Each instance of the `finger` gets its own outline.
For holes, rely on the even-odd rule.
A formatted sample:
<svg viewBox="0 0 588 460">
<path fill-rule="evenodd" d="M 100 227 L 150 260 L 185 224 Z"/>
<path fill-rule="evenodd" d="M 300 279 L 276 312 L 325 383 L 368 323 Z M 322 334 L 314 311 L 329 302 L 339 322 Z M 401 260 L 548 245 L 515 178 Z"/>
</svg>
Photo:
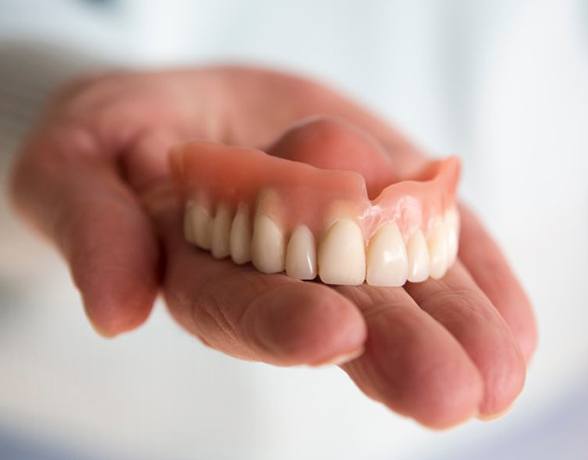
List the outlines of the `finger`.
<svg viewBox="0 0 588 460">
<path fill-rule="evenodd" d="M 474 280 L 492 302 L 511 329 L 526 360 L 530 360 L 537 346 L 537 329 L 532 307 L 521 285 L 516 278 L 498 246 L 482 225 L 476 216 L 466 206 L 461 206 L 460 210 L 461 218 L 461 229 L 459 257 L 463 262 Z"/>
<path fill-rule="evenodd" d="M 369 196 L 375 196 L 386 186 L 399 180 L 399 176 L 394 164 L 381 145 L 376 140 L 354 126 L 342 120 L 329 117 L 313 117 L 304 120 L 285 132 L 274 145 L 269 148 L 268 152 L 276 156 L 309 164 L 322 169 L 329 169 L 352 170 L 363 176 L 366 181 Z"/>
<path fill-rule="evenodd" d="M 405 149 L 403 142 L 396 145 L 393 152 L 388 154 L 372 139 L 364 133 L 339 120 L 326 117 L 316 117 L 294 127 L 269 150 L 276 155 L 305 162 L 324 168 L 351 169 L 361 174 L 365 178 L 370 196 L 386 184 L 410 177 L 411 172 L 419 169 L 425 160 L 423 156 L 415 150 Z M 462 228 L 460 242 L 460 256 L 472 274 L 474 279 L 503 317 L 511 329 L 525 358 L 529 359 L 536 347 L 537 333 L 532 308 L 521 286 L 517 281 L 497 246 L 472 213 L 462 207 Z"/>
<path fill-rule="evenodd" d="M 462 265 L 458 262 L 446 275 L 442 280 L 428 280 L 424 283 L 406 284 L 405 289 L 419 306 L 447 329 L 462 346 L 479 370 L 484 386 L 484 395 L 479 408 L 480 416 L 487 417 L 504 412 L 512 403 L 521 390 L 525 380 L 526 366 L 517 344 L 508 326 L 498 313 L 490 301 L 478 287 Z"/>
<path fill-rule="evenodd" d="M 17 207 L 44 234 L 56 244 L 68 263 L 74 282 L 80 291 L 88 317 L 98 332 L 106 336 L 112 336 L 135 328 L 147 318 L 157 292 L 158 280 L 158 248 L 148 220 L 132 192 L 120 179 L 114 164 L 105 160 L 105 152 L 99 151 L 90 135 L 78 130 L 64 129 L 38 135 L 37 140 L 27 146 L 14 170 L 12 186 L 12 197 Z"/>
<path fill-rule="evenodd" d="M 369 196 L 377 195 L 383 188 L 394 182 L 410 179 L 421 170 L 426 158 L 397 133 L 391 132 L 389 138 L 374 137 L 373 133 L 381 133 L 381 129 L 363 130 L 347 122 L 356 118 L 349 113 L 347 118 L 338 118 L 330 116 L 316 116 L 303 119 L 289 129 L 274 143 L 267 149 L 268 153 L 280 157 L 309 164 L 322 169 L 338 169 L 355 171 L 364 177 Z M 390 156 L 390 149 L 395 149 L 394 154 Z M 363 122 L 360 127 L 367 123 L 362 117 Z"/>
<path fill-rule="evenodd" d="M 520 390 L 524 380 L 525 370 L 516 344 L 508 328 L 489 301 L 464 271 L 452 285 L 442 285 L 442 289 L 434 289 L 438 283 L 432 281 L 419 285 L 406 287 L 420 306 L 422 301 L 431 315 L 447 328 L 461 344 L 480 370 L 486 389 L 479 408 L 483 416 L 499 412 L 509 405 Z M 288 158 L 305 161 L 324 168 L 337 168 L 346 167 L 362 174 L 368 185 L 368 189 L 375 184 L 377 190 L 381 183 L 394 180 L 394 173 L 402 175 L 401 171 L 385 157 L 369 137 L 337 121 L 316 119 L 296 127 L 272 148 L 275 152 Z"/>
<path fill-rule="evenodd" d="M 403 289 L 391 289 L 363 286 L 359 288 L 338 288 L 362 309 L 368 328 L 368 336 L 365 354 L 345 367 L 358 386 L 371 397 L 382 402 L 397 412 L 413 417 L 423 424 L 434 427 L 446 427 L 460 422 L 476 413 L 482 394 L 481 381 L 476 367 L 456 340 L 441 326 L 419 308 Z M 369 136 L 339 120 L 324 118 L 316 118 L 297 125 L 269 149 L 271 153 L 289 159 L 309 163 L 321 168 L 354 170 L 363 176 L 372 194 L 385 184 L 395 181 L 402 172 Z"/>
<path fill-rule="evenodd" d="M 171 313 L 183 326 L 211 347 L 240 358 L 257 360 L 279 365 L 339 363 L 361 354 L 366 334 L 364 319 L 351 302 L 327 287 L 316 283 L 306 283 L 281 275 L 261 274 L 249 266 L 237 266 L 227 260 L 215 260 L 207 253 L 188 245 L 179 231 L 181 227 L 178 213 L 167 212 L 158 216 L 158 223 L 163 235 L 168 259 L 164 284 L 166 300 Z"/>
<path fill-rule="evenodd" d="M 402 288 L 377 288 L 365 285 L 358 287 L 338 287 L 339 291 L 356 303 L 362 311 L 368 328 L 368 337 L 363 355 L 343 366 L 359 387 L 369 396 L 385 404 L 393 410 L 410 417 L 431 428 L 446 428 L 462 422 L 476 414 L 482 395 L 482 384 L 478 371 L 459 343 L 439 324 L 421 309 Z"/>
<path fill-rule="evenodd" d="M 276 133 L 284 132 L 300 120 L 314 118 L 342 122 L 356 126 L 380 141 L 388 151 L 394 151 L 394 159 L 399 171 L 405 176 L 421 167 L 425 156 L 405 136 L 395 129 L 386 121 L 330 87 L 302 77 L 259 68 L 216 68 L 225 72 L 223 80 L 229 83 L 227 90 L 232 97 L 228 98 L 230 109 L 226 113 L 231 130 L 223 130 L 224 136 L 213 140 L 234 144 L 264 147 L 275 139 Z M 275 101 L 287 101 L 277 105 Z"/>
<path fill-rule="evenodd" d="M 359 157 L 367 157 L 366 151 L 379 151 L 378 147 L 364 137 L 363 146 L 351 129 L 335 119 L 323 117 L 308 121 L 305 125 L 300 125 L 283 138 L 289 142 L 282 142 L 273 149 L 278 155 L 290 156 L 288 145 L 296 142 L 296 156 L 303 152 L 304 160 L 319 167 L 339 167 L 344 169 L 346 165 L 361 173 L 366 180 L 369 190 L 378 190 L 381 184 L 387 184 L 386 180 L 404 180 L 412 177 L 413 172 L 419 170 L 426 160 L 426 156 L 411 144 L 399 133 L 390 129 L 385 123 L 359 110 L 346 105 L 344 110 L 342 104 L 340 114 L 360 126 L 384 144 L 390 161 L 384 161 L 377 155 L 369 154 L 370 162 L 355 161 Z M 488 297 L 510 327 L 526 360 L 530 360 L 537 345 L 537 328 L 532 307 L 521 285 L 513 273 L 500 249 L 475 215 L 465 206 L 460 207 L 462 222 L 459 256 L 476 282 Z M 317 138 L 326 141 L 331 148 L 329 153 L 316 147 Z M 310 127 L 313 132 L 301 136 L 303 129 L 308 131 Z"/>
</svg>

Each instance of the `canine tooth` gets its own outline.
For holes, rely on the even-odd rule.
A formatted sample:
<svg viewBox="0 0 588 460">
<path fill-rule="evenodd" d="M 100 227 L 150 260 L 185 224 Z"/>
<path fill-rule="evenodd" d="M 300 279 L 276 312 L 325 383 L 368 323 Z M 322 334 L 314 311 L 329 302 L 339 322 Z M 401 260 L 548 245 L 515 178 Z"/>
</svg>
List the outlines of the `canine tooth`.
<svg viewBox="0 0 588 460">
<path fill-rule="evenodd" d="M 184 219 L 184 234 L 185 240 L 193 244 L 195 243 L 195 238 L 193 226 L 193 213 L 194 201 L 188 201 L 185 206 Z"/>
<path fill-rule="evenodd" d="M 459 215 L 456 208 L 452 207 L 446 212 L 445 219 L 444 218 L 447 231 L 447 244 L 448 262 L 448 266 L 451 266 L 455 261 L 457 257 L 459 242 Z"/>
<path fill-rule="evenodd" d="M 401 286 L 406 282 L 408 273 L 408 259 L 405 245 L 401 234 L 396 223 L 390 222 L 381 227 L 370 241 L 367 253 L 367 273 L 366 280 L 368 284 L 375 286 Z"/>
<path fill-rule="evenodd" d="M 230 234 L 230 252 L 233 261 L 238 264 L 243 264 L 249 262 L 251 259 L 251 229 L 248 209 L 246 205 L 240 205 L 238 209 L 232 224 Z"/>
<path fill-rule="evenodd" d="M 318 252 L 318 259 L 319 275 L 323 283 L 343 285 L 361 285 L 365 278 L 365 250 L 362 232 L 358 225 L 350 219 L 342 219 L 337 221 L 330 227 L 320 245 Z"/>
<path fill-rule="evenodd" d="M 230 251 L 229 241 L 230 237 L 231 221 L 231 211 L 227 204 L 221 203 L 218 207 L 212 225 L 211 252 L 214 257 L 220 259 L 229 255 Z"/>
<path fill-rule="evenodd" d="M 283 232 L 273 220 L 264 214 L 257 214 L 254 221 L 254 225 L 251 249 L 252 262 L 257 269 L 264 273 L 277 273 L 284 270 L 285 248 L 285 240 Z"/>
<path fill-rule="evenodd" d="M 294 230 L 287 245 L 285 266 L 287 275 L 302 280 L 310 280 L 315 278 L 317 273 L 316 266 L 316 252 L 314 235 L 306 225 L 299 225 Z"/>
<path fill-rule="evenodd" d="M 448 263 L 447 240 L 447 232 L 445 226 L 441 223 L 434 226 L 429 236 L 428 243 L 430 258 L 430 276 L 435 279 L 439 279 L 443 277 L 447 269 Z"/>
<path fill-rule="evenodd" d="M 430 259 L 426 240 L 421 230 L 417 230 L 410 238 L 407 245 L 408 267 L 408 281 L 413 282 L 422 282 L 428 278 L 430 269 Z"/>
<path fill-rule="evenodd" d="M 194 243 L 199 247 L 203 249 L 210 249 L 211 241 L 211 235 L 212 219 L 208 211 L 201 205 L 194 203 L 190 208 L 189 213 L 191 217 L 191 227 Z"/>
</svg>

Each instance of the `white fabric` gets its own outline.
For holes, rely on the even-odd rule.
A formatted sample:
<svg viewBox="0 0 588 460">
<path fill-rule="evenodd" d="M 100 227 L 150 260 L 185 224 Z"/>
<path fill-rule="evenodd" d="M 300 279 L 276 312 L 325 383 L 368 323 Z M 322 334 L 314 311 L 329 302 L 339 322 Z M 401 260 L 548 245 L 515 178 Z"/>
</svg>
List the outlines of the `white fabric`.
<svg viewBox="0 0 588 460">
<path fill-rule="evenodd" d="M 126 453 L 143 458 L 189 459 L 196 458 L 282 459 L 297 458 L 421 458 L 497 441 L 549 412 L 577 379 L 586 377 L 588 341 L 584 328 L 588 315 L 581 288 L 588 271 L 588 165 L 586 123 L 588 116 L 588 8 L 585 2 L 571 0 L 475 1 L 340 1 L 202 0 L 118 1 L 108 7 L 73 1 L 0 0 L 0 40 L 34 39 L 65 44 L 120 62 L 156 64 L 220 61 L 264 63 L 310 73 L 348 91 L 400 125 L 432 152 L 460 152 L 465 161 L 463 189 L 503 244 L 537 307 L 542 343 L 531 369 L 526 389 L 509 417 L 489 425 L 474 422 L 448 433 L 432 433 L 394 415 L 361 395 L 339 369 L 281 369 L 229 359 L 202 346 L 177 328 L 160 306 L 143 329 L 114 341 L 102 341 L 90 330 L 62 265 L 13 222 L 4 205 L 0 231 L 0 425 L 18 428 L 32 436 L 50 435 L 66 444 L 100 452 Z M 11 129 L 5 101 L 28 90 L 23 82 L 0 96 L 0 138 L 4 145 L 16 145 L 18 128 Z M 532 458 L 552 458 L 553 452 L 535 452 Z"/>
</svg>

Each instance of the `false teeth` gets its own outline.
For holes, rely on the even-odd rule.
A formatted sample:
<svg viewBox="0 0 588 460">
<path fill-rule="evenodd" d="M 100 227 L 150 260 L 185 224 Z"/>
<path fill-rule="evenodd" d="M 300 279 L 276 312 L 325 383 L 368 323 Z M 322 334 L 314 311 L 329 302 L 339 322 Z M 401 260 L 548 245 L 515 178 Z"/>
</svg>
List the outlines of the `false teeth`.
<svg viewBox="0 0 588 460">
<path fill-rule="evenodd" d="M 225 204 L 221 204 L 217 209 L 217 211 L 212 223 L 211 252 L 214 258 L 220 259 L 226 257 L 230 254 L 230 241 L 231 219 L 232 217 L 230 208 Z"/>
<path fill-rule="evenodd" d="M 444 222 L 446 226 L 447 232 L 447 246 L 448 262 L 448 266 L 451 266 L 455 261 L 457 257 L 459 241 L 459 228 L 460 224 L 458 211 L 455 207 L 451 207 L 445 214 Z"/>
<path fill-rule="evenodd" d="M 271 218 L 263 214 L 257 214 L 254 221 L 254 227 L 251 248 L 251 253 L 253 265 L 260 271 L 264 273 L 277 273 L 284 270 L 285 258 L 285 240 L 283 232 Z"/>
<path fill-rule="evenodd" d="M 443 223 L 439 223 L 434 226 L 428 240 L 428 245 L 430 257 L 430 276 L 434 279 L 439 279 L 443 277 L 446 271 L 448 261 L 447 240 L 448 240 L 446 227 Z"/>
<path fill-rule="evenodd" d="M 396 224 L 391 222 L 382 226 L 370 241 L 367 253 L 367 275 L 366 280 L 368 284 L 376 286 L 401 286 L 406 282 L 408 274 L 408 258 L 406 248 L 401 234 Z"/>
<path fill-rule="evenodd" d="M 210 249 L 211 245 L 212 223 L 212 219 L 208 211 L 201 205 L 194 202 L 189 202 L 186 208 L 186 214 L 185 218 L 187 222 L 184 226 L 191 231 L 191 240 L 199 247 L 203 249 Z"/>
<path fill-rule="evenodd" d="M 365 145 L 357 155 L 320 151 L 324 140 L 308 138 L 294 150 L 278 142 L 269 151 L 196 141 L 172 148 L 170 156 L 173 179 L 187 202 L 184 226 L 185 238 L 220 259 L 229 255 L 234 263 L 241 264 L 251 261 L 258 270 L 267 273 L 283 272 L 297 279 L 312 279 L 318 275 L 323 282 L 331 284 L 399 286 L 407 281 L 419 282 L 444 276 L 457 257 L 459 238 L 459 219 L 455 201 L 461 161 L 456 157 L 432 160 L 399 181 L 393 162 L 385 160 L 380 151 L 358 131 L 348 130 L 355 147 Z M 288 135 L 300 135 L 295 129 Z"/>
<path fill-rule="evenodd" d="M 349 219 L 342 219 L 335 222 L 328 230 L 319 247 L 318 254 L 319 277 L 325 284 L 350 285 L 359 285 L 364 282 L 366 270 L 365 263 L 365 252 L 363 236 L 361 230 L 357 224 Z"/>
<path fill-rule="evenodd" d="M 287 275 L 302 280 L 311 280 L 315 278 L 317 274 L 316 257 L 316 249 L 314 236 L 308 227 L 303 225 L 298 225 L 293 231 L 287 246 L 285 267 Z"/>
<path fill-rule="evenodd" d="M 184 239 L 190 243 L 195 244 L 195 238 L 193 220 L 193 212 L 192 208 L 194 205 L 193 201 L 186 204 L 185 210 L 183 222 L 184 222 Z"/>
<path fill-rule="evenodd" d="M 249 262 L 251 259 L 251 226 L 249 216 L 248 207 L 242 203 L 238 208 L 234 219 L 231 226 L 229 242 L 231 257 L 236 264 L 243 264 Z"/>
<path fill-rule="evenodd" d="M 429 277 L 429 269 L 430 265 L 429 258 L 429 254 L 426 240 L 421 230 L 417 230 L 411 237 L 407 245 L 408 267 L 408 274 L 407 279 L 411 282 L 421 282 L 425 280 Z"/>
<path fill-rule="evenodd" d="M 264 201 L 260 201 L 252 224 L 248 205 L 241 202 L 233 216 L 233 209 L 225 202 L 219 203 L 213 218 L 206 207 L 191 199 L 185 204 L 184 231 L 185 239 L 203 249 L 210 250 L 214 257 L 220 259 L 230 256 L 234 263 L 243 264 L 251 261 L 258 270 L 264 273 L 277 273 L 285 271 L 288 276 L 302 280 L 312 280 L 318 275 L 324 283 L 339 285 L 359 285 L 366 281 L 370 286 L 397 287 L 404 285 L 406 281 L 421 282 L 429 278 L 441 279 L 458 256 L 459 216 L 455 207 L 449 209 L 429 227 L 428 238 L 421 229 L 414 230 L 406 242 L 397 224 L 393 220 L 383 223 L 369 241 L 365 241 L 361 228 L 354 220 L 347 218 L 334 220 L 318 244 L 312 230 L 306 225 L 296 225 L 288 238 L 267 204 L 271 193 L 266 193 Z"/>
</svg>

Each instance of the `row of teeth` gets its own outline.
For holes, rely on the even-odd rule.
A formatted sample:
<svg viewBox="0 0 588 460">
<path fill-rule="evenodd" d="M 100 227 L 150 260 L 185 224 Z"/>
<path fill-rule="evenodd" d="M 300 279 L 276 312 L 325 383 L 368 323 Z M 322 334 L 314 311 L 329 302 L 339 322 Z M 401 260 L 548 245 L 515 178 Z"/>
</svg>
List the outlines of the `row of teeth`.
<svg viewBox="0 0 588 460">
<path fill-rule="evenodd" d="M 239 205 L 236 212 L 225 204 L 219 204 L 213 217 L 204 206 L 190 200 L 186 206 L 184 231 L 186 240 L 205 250 L 209 250 L 215 258 L 220 259 L 230 256 L 237 265 L 252 262 L 256 269 L 264 273 L 277 273 L 285 271 L 288 276 L 302 280 L 312 280 L 318 275 L 323 283 L 338 285 L 361 285 L 364 281 L 373 286 L 401 286 L 407 282 L 421 282 L 429 277 L 440 279 L 456 259 L 458 247 L 459 219 L 455 208 L 450 208 L 425 234 L 419 228 L 408 237 L 404 237 L 395 223 L 391 221 L 383 224 L 369 241 L 365 243 L 361 228 L 351 219 L 339 219 L 330 226 L 318 244 L 312 231 L 306 225 L 297 225 L 288 236 L 270 216 L 256 212 L 252 226 L 248 207 L 244 204 Z"/>
</svg>

